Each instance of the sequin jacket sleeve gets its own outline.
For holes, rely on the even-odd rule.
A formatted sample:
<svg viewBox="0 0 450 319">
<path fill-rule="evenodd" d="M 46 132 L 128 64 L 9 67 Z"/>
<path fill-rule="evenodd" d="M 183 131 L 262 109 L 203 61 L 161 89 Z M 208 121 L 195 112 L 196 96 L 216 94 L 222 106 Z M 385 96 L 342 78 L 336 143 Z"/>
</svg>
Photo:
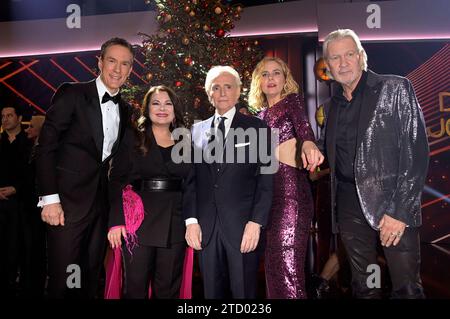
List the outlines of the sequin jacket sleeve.
<svg viewBox="0 0 450 319">
<path fill-rule="evenodd" d="M 311 126 L 308 120 L 302 96 L 297 94 L 292 94 L 287 97 L 287 107 L 288 113 L 293 125 L 295 133 L 295 137 L 300 139 L 302 143 L 305 141 L 314 141 L 315 139 Z"/>
<path fill-rule="evenodd" d="M 424 185 L 428 167 L 428 158 L 429 151 L 426 134 L 424 118 L 412 86 L 409 80 L 405 78 L 398 91 L 397 117 L 399 128 L 399 146 L 400 150 L 399 154 L 398 169 L 396 188 L 386 212 L 395 218 L 406 221 L 408 220 L 407 216 L 415 211 L 420 210 L 421 192 Z"/>
</svg>

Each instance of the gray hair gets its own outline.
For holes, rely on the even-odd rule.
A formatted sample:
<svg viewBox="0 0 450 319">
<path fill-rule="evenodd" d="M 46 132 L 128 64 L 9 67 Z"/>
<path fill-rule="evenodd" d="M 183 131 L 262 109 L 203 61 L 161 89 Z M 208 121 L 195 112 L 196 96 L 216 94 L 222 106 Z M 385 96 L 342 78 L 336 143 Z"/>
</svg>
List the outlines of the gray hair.
<svg viewBox="0 0 450 319">
<path fill-rule="evenodd" d="M 228 73 L 233 76 L 238 87 L 241 87 L 242 83 L 240 77 L 238 73 L 235 69 L 230 66 L 213 66 L 208 72 L 205 81 L 205 90 L 209 100 L 212 102 L 211 99 L 210 93 L 212 84 L 215 79 L 219 76 L 224 73 Z"/>
<path fill-rule="evenodd" d="M 353 30 L 349 29 L 339 29 L 330 33 L 325 37 L 323 45 L 323 55 L 325 59 L 328 57 L 328 46 L 332 41 L 339 40 L 346 38 L 351 38 L 354 42 L 357 48 L 358 53 L 362 55 L 362 59 L 361 68 L 362 70 L 367 71 L 368 62 L 367 64 L 368 58 L 366 52 L 362 46 L 359 38 Z M 329 72 L 327 72 L 329 76 L 333 79 L 333 78 Z"/>
</svg>

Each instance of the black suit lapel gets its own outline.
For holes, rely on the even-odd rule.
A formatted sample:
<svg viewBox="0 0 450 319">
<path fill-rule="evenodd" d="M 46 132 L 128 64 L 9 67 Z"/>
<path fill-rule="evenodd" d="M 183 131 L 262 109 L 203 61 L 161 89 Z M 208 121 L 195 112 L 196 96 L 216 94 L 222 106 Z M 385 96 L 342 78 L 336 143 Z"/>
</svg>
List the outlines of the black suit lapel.
<svg viewBox="0 0 450 319">
<path fill-rule="evenodd" d="M 358 124 L 357 143 L 357 149 L 358 149 L 367 130 L 371 119 L 372 119 L 379 99 L 379 95 L 381 90 L 381 86 L 382 82 L 378 80 L 378 78 L 376 74 L 369 70 L 366 85 L 363 96 L 362 95 L 361 107 Z"/>
<path fill-rule="evenodd" d="M 242 114 L 238 112 L 236 112 L 231 123 L 230 127 L 230 131 L 229 131 L 225 140 L 224 148 L 223 159 L 224 162 L 220 165 L 220 169 L 218 173 L 218 177 L 219 177 L 229 168 L 230 164 L 235 164 L 233 163 L 226 163 L 226 154 L 228 148 L 230 152 L 232 152 L 236 151 L 234 150 L 235 140 L 230 136 L 230 132 L 232 129 L 234 130 L 238 128 L 243 128 L 242 123 L 243 117 L 245 121 L 244 115 L 240 115 Z M 236 162 L 236 154 L 234 154 L 234 159 Z"/>
<path fill-rule="evenodd" d="M 123 138 L 125 132 L 128 119 L 128 107 L 126 103 L 122 100 L 120 100 L 119 105 L 119 114 L 120 118 L 118 135 L 116 140 L 112 147 L 111 156 L 118 150 L 118 147 Z"/>
<path fill-rule="evenodd" d="M 94 80 L 88 83 L 88 89 L 86 93 L 86 113 L 91 125 L 93 136 L 94 141 L 101 158 L 102 157 L 103 141 L 104 137 L 103 132 L 102 117 L 99 99 L 96 85 Z"/>
</svg>

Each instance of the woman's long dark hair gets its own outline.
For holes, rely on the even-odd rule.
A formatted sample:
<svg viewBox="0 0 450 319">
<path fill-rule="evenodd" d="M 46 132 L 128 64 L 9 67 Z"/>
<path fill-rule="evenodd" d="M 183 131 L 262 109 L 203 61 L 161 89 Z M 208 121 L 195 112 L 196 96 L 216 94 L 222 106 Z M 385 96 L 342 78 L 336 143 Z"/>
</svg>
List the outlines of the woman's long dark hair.
<svg viewBox="0 0 450 319">
<path fill-rule="evenodd" d="M 149 105 L 153 94 L 159 92 L 166 92 L 171 100 L 173 105 L 174 113 L 174 121 L 171 123 L 169 128 L 171 132 L 176 128 L 185 126 L 184 124 L 183 115 L 179 100 L 176 94 L 172 89 L 164 85 L 152 86 L 145 95 L 143 101 L 141 108 L 141 116 L 137 120 L 135 124 L 135 128 L 137 139 L 136 147 L 139 152 L 144 155 L 147 153 L 151 144 L 151 140 L 153 137 L 153 133 L 151 128 L 152 124 L 149 113 Z"/>
</svg>

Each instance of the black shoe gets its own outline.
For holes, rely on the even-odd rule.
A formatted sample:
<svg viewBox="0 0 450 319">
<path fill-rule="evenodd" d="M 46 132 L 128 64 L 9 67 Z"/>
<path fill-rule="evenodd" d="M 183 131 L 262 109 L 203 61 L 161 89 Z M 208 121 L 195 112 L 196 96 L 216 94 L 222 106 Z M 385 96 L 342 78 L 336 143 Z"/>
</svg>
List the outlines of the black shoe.
<svg viewBox="0 0 450 319">
<path fill-rule="evenodd" d="M 311 299 L 327 299 L 328 296 L 330 291 L 330 286 L 328 280 L 324 279 L 318 275 L 314 274 L 311 277 L 311 281 L 309 287 L 310 285 L 308 296 Z"/>
</svg>

